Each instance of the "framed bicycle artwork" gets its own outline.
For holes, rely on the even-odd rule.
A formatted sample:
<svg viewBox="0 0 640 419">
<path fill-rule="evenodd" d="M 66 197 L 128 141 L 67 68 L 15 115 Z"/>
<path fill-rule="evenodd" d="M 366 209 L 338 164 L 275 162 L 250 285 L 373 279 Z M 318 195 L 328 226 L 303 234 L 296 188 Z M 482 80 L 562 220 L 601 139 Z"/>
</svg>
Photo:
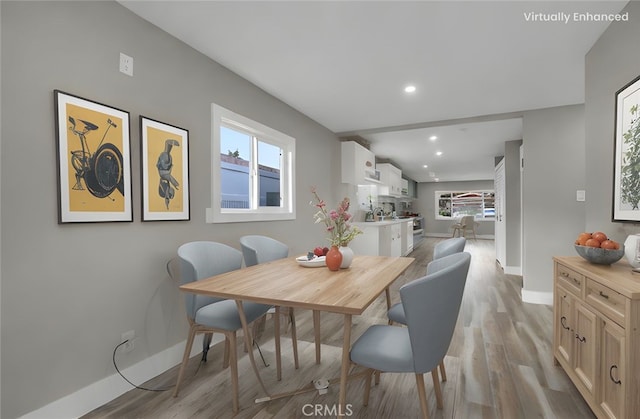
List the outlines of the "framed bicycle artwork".
<svg viewBox="0 0 640 419">
<path fill-rule="evenodd" d="M 188 130 L 141 116 L 140 117 L 142 200 L 142 221 L 190 220 L 189 148 Z"/>
<path fill-rule="evenodd" d="M 57 90 L 54 90 L 54 96 L 56 131 L 59 223 L 133 221 L 131 193 L 131 170 L 129 116 L 128 112 Z"/>
<path fill-rule="evenodd" d="M 640 222 L 640 76 L 632 81 L 616 92 L 615 147 L 612 222 Z"/>
</svg>

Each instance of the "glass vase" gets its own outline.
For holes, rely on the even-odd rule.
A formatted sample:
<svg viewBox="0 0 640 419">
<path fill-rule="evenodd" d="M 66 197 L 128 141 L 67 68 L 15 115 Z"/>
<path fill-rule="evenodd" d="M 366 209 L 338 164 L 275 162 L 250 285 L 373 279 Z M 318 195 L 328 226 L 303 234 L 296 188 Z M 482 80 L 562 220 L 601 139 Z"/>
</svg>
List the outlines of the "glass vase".
<svg viewBox="0 0 640 419">
<path fill-rule="evenodd" d="M 332 246 L 328 252 L 325 257 L 325 261 L 326 265 L 331 271 L 335 271 L 339 270 L 342 262 L 343 257 L 340 251 L 337 246 Z"/>
</svg>

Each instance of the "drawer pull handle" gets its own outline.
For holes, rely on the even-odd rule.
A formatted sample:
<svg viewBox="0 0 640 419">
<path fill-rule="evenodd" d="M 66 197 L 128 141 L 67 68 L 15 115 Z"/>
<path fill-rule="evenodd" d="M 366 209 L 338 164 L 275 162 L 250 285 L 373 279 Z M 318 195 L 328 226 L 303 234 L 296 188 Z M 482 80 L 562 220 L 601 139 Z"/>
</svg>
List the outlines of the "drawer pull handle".
<svg viewBox="0 0 640 419">
<path fill-rule="evenodd" d="M 565 278 L 569 277 L 569 274 L 565 272 L 561 272 L 561 276 L 565 277 Z"/>
<path fill-rule="evenodd" d="M 611 366 L 610 369 L 609 373 L 611 381 L 615 383 L 616 384 L 621 385 L 621 381 L 619 380 L 614 379 L 613 374 L 612 375 L 614 367 L 615 369 L 619 368 L 615 364 Z"/>
<path fill-rule="evenodd" d="M 563 328 L 563 329 L 568 330 L 569 330 L 569 327 L 565 325 L 566 317 L 564 316 L 562 316 L 560 320 L 561 324 Z"/>
<path fill-rule="evenodd" d="M 599 295 L 604 298 L 607 299 L 609 298 L 609 295 L 605 294 L 601 291 L 599 291 Z"/>
<path fill-rule="evenodd" d="M 586 342 L 586 338 L 585 337 L 581 337 L 577 334 L 575 335 L 576 339 L 577 339 L 581 342 L 583 343 Z"/>
</svg>

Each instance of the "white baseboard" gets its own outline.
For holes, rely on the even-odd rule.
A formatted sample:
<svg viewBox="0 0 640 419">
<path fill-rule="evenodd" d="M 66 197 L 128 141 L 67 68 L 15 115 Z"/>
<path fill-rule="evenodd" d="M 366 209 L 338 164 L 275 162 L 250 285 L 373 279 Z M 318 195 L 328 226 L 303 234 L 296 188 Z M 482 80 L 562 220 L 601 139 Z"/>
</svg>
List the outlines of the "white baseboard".
<svg viewBox="0 0 640 419">
<path fill-rule="evenodd" d="M 549 305 L 553 305 L 553 292 L 549 292 L 531 291 L 522 289 L 521 293 L 522 301 L 526 303 L 538 304 Z"/>
<path fill-rule="evenodd" d="M 433 233 L 427 232 L 423 234 L 426 237 L 450 238 L 451 238 L 451 233 Z M 478 239 L 488 239 L 492 240 L 496 237 L 493 235 L 476 235 L 477 240 Z M 466 237 L 469 241 L 469 239 L 473 239 L 472 235 Z"/>
<path fill-rule="evenodd" d="M 116 373 L 36 410 L 24 415 L 19 419 L 60 419 L 77 418 L 107 403 L 132 389 L 131 385 L 124 381 L 122 377 Z M 143 383 L 159 375 L 180 363 L 185 349 L 186 340 L 167 349 L 121 371 L 125 377 L 136 384 Z M 202 349 L 201 339 L 195 339 L 191 356 L 199 353 Z M 221 342 L 225 339 L 222 334 L 214 334 L 212 345 Z"/>
</svg>

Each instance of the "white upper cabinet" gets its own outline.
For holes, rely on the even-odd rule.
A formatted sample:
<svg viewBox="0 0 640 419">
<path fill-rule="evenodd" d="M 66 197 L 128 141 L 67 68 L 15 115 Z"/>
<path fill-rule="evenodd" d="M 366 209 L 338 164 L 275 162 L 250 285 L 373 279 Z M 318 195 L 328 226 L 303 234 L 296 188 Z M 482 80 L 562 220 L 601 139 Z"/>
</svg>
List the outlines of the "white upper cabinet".
<svg viewBox="0 0 640 419">
<path fill-rule="evenodd" d="M 356 185 L 363 184 L 380 183 L 380 174 L 376 169 L 375 156 L 371 151 L 354 141 L 346 141 L 341 143 L 341 176 L 342 182 Z"/>
<path fill-rule="evenodd" d="M 402 196 L 403 182 L 401 170 L 389 163 L 381 163 L 376 165 L 376 167 L 380 173 L 380 179 L 383 185 L 380 189 L 380 195 L 385 195 L 397 197 Z"/>
</svg>

